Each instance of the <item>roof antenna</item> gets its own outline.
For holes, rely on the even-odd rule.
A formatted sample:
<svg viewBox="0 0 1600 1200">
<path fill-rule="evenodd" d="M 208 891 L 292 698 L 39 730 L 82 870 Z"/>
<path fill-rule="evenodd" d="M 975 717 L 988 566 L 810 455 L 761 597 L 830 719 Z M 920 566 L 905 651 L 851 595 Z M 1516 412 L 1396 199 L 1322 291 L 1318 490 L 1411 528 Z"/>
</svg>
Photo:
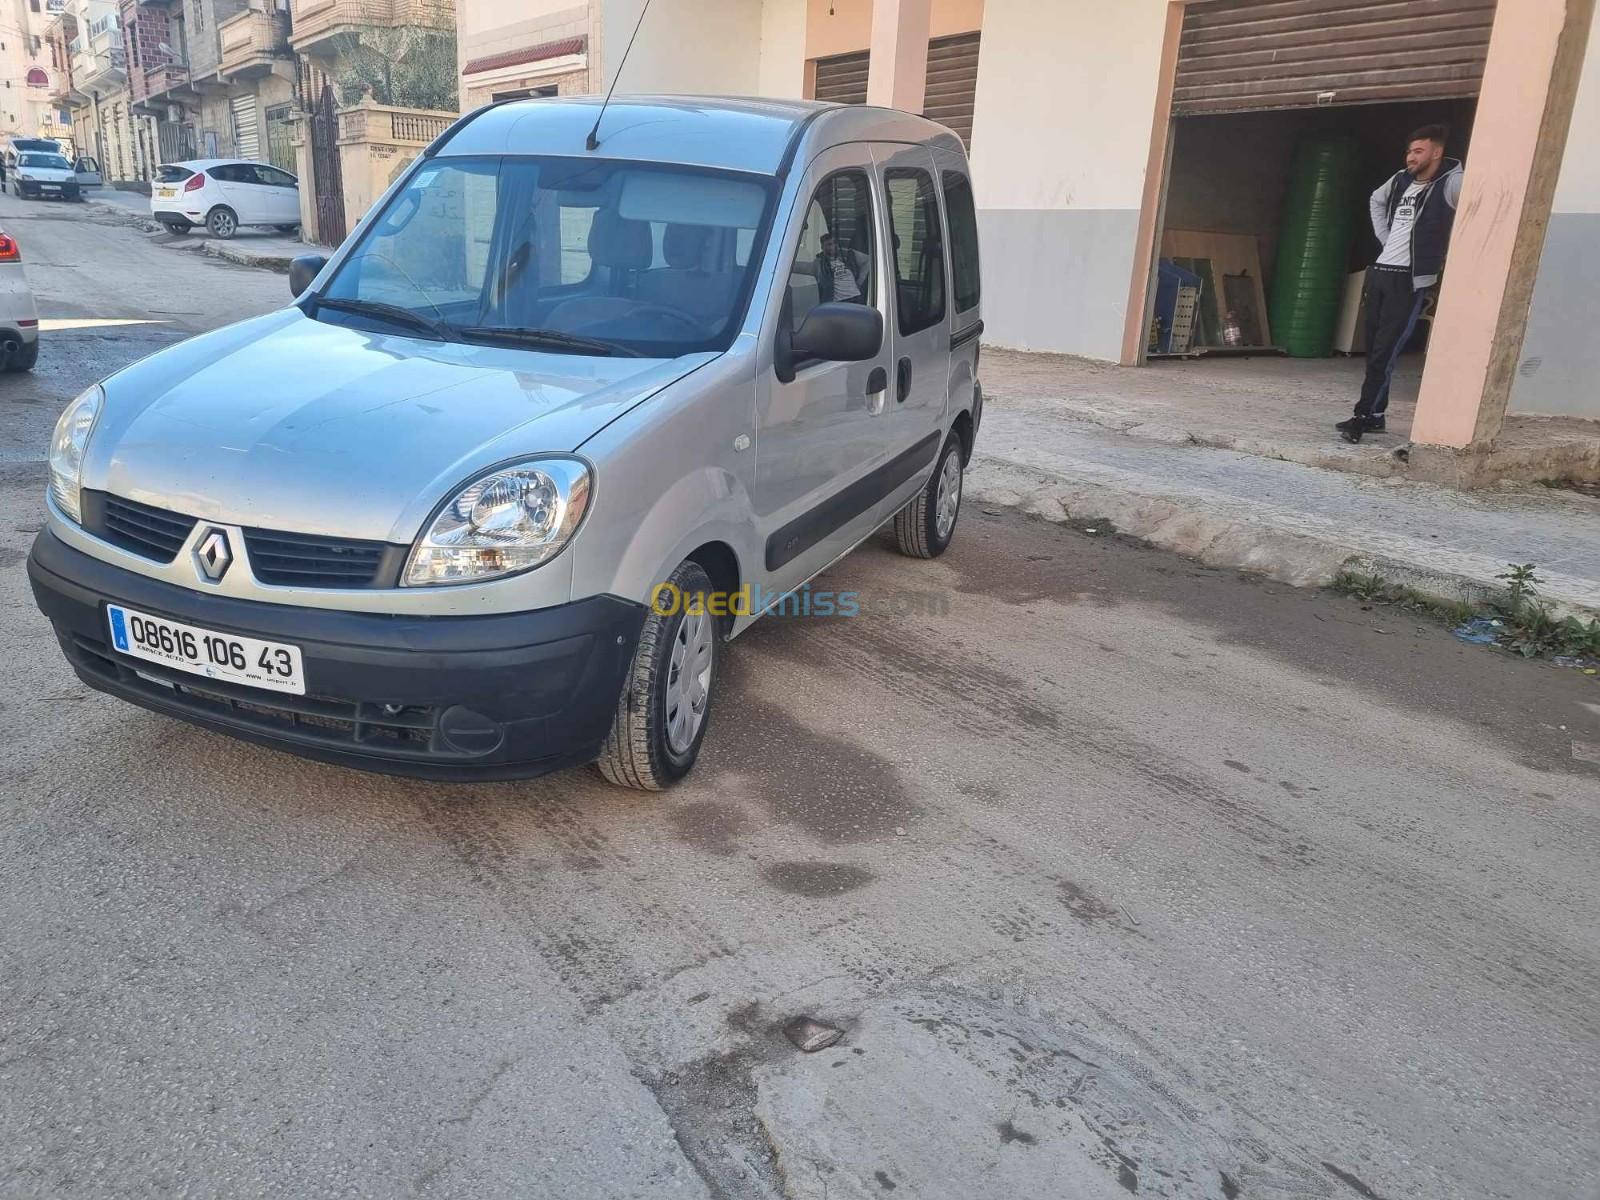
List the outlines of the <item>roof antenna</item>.
<svg viewBox="0 0 1600 1200">
<path fill-rule="evenodd" d="M 586 149 L 591 152 L 597 149 L 599 145 L 598 130 L 606 110 L 646 14 L 651 4 L 651 0 L 645 0 L 634 30 L 619 62 L 606 96 L 596 120 L 586 139 Z"/>
</svg>

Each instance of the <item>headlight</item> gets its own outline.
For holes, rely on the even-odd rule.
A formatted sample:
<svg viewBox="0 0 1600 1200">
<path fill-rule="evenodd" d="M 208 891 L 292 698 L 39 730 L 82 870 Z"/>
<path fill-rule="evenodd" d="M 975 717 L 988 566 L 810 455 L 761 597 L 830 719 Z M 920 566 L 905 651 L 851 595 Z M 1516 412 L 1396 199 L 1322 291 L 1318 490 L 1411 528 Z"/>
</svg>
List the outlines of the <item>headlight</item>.
<svg viewBox="0 0 1600 1200">
<path fill-rule="evenodd" d="M 79 491 L 83 457 L 103 403 L 103 389 L 97 384 L 86 390 L 67 406 L 59 418 L 52 436 L 48 462 L 51 494 L 59 508 L 75 522 L 81 523 Z"/>
<path fill-rule="evenodd" d="M 495 469 L 466 485 L 439 511 L 410 554 L 403 581 L 406 586 L 475 582 L 531 569 L 557 555 L 576 530 L 586 510 L 591 490 L 591 475 L 584 462 L 567 458 L 540 458 Z"/>
</svg>

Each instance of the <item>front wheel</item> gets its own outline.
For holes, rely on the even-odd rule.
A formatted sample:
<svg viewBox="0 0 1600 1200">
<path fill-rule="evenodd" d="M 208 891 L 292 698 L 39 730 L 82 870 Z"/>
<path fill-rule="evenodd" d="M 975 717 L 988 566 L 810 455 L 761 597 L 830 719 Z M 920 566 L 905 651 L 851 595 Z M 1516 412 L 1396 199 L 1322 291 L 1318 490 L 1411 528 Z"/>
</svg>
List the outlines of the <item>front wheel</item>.
<svg viewBox="0 0 1600 1200">
<path fill-rule="evenodd" d="M 238 222 L 235 212 L 225 206 L 218 206 L 209 213 L 206 223 L 207 228 L 213 236 L 224 240 L 232 238 L 238 230 Z"/>
<path fill-rule="evenodd" d="M 602 776 L 615 785 L 644 790 L 661 790 L 685 776 L 693 766 L 708 728 L 720 633 L 719 620 L 707 610 L 713 582 L 696 562 L 681 563 L 658 594 L 665 602 L 653 605 L 641 631 L 631 669 L 618 704 L 612 728 L 596 766 Z"/>
<path fill-rule="evenodd" d="M 931 476 L 921 492 L 894 516 L 894 533 L 899 550 L 908 556 L 927 559 L 938 557 L 947 549 L 952 539 L 960 508 L 963 480 L 962 444 L 958 435 L 953 431 L 947 439 Z"/>
</svg>

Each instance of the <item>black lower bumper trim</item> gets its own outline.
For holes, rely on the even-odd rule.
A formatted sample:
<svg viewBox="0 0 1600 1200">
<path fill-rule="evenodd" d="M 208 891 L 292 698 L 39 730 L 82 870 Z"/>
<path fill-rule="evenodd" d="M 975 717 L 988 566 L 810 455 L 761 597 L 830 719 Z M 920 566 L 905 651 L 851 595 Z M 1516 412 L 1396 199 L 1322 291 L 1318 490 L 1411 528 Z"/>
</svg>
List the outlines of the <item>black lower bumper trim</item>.
<svg viewBox="0 0 1600 1200">
<path fill-rule="evenodd" d="M 443 780 L 529 777 L 595 759 L 609 730 L 645 613 L 644 606 L 609 595 L 528 613 L 449 618 L 369 614 L 271 604 L 206 594 L 129 572 L 73 549 L 46 530 L 35 539 L 28 571 L 39 608 L 50 618 L 63 650 L 80 678 L 95 688 L 152 710 L 311 758 L 372 771 Z M 109 601 L 209 630 L 292 643 L 301 649 L 307 693 L 300 697 L 220 682 L 121 655 L 110 645 L 105 607 Z"/>
</svg>

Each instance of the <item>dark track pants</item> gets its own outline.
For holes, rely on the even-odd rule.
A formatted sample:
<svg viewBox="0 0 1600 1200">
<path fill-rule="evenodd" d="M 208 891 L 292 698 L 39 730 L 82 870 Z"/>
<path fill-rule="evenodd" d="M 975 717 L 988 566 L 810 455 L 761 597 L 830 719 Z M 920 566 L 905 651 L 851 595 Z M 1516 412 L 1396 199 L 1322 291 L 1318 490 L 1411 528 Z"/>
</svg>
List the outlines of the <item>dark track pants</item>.
<svg viewBox="0 0 1600 1200">
<path fill-rule="evenodd" d="M 1364 288 L 1366 351 L 1366 371 L 1356 415 L 1378 417 L 1386 412 L 1393 372 L 1401 352 L 1412 336 L 1430 290 L 1415 290 L 1409 268 L 1395 269 L 1374 266 L 1368 270 Z"/>
</svg>

